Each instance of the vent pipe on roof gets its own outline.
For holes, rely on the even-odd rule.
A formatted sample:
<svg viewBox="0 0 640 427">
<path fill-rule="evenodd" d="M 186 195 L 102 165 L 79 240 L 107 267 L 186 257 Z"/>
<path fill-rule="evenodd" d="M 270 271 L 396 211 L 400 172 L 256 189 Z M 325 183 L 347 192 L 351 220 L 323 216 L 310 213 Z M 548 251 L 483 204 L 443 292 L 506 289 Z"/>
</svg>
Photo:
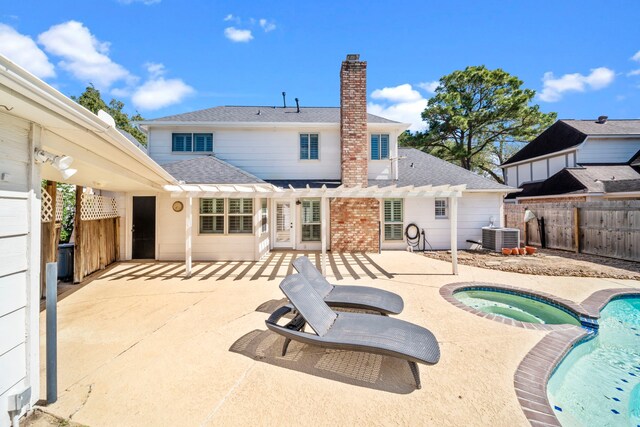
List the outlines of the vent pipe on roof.
<svg viewBox="0 0 640 427">
<path fill-rule="evenodd" d="M 297 111 L 298 114 L 300 111 L 299 103 L 299 99 L 297 98 L 295 98 L 296 105 Z"/>
<path fill-rule="evenodd" d="M 286 92 L 283 91 L 282 93 L 283 101 L 283 108 L 286 108 Z"/>
<path fill-rule="evenodd" d="M 608 116 L 602 115 L 600 116 L 599 116 L 596 122 L 596 123 L 601 124 L 603 124 L 607 122 L 608 118 Z"/>
</svg>

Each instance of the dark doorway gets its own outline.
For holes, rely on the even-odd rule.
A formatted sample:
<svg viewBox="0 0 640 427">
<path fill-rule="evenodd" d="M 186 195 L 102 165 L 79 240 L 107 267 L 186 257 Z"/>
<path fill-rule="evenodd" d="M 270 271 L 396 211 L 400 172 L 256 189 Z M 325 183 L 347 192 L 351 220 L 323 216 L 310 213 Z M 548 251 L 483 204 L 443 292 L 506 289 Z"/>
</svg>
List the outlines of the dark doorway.
<svg viewBox="0 0 640 427">
<path fill-rule="evenodd" d="M 137 259 L 155 259 L 155 233 L 156 211 L 156 200 L 155 196 L 135 197 L 133 197 L 132 234 L 132 258 Z"/>
</svg>

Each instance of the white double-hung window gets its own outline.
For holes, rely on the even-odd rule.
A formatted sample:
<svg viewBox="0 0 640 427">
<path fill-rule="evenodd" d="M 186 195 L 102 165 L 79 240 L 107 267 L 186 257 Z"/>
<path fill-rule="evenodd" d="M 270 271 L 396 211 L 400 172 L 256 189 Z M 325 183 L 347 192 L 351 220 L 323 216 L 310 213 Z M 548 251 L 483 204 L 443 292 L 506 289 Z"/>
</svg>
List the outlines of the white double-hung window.
<svg viewBox="0 0 640 427">
<path fill-rule="evenodd" d="M 384 199 L 384 237 L 386 241 L 399 240 L 403 240 L 403 199 Z"/>
<path fill-rule="evenodd" d="M 448 218 L 447 207 L 447 199 L 435 199 L 435 218 L 440 219 L 444 219 Z"/>
<path fill-rule="evenodd" d="M 307 199 L 301 201 L 302 211 L 301 209 L 302 219 L 302 241 L 321 241 L 321 209 L 320 205 L 321 201 L 320 199 Z"/>
</svg>

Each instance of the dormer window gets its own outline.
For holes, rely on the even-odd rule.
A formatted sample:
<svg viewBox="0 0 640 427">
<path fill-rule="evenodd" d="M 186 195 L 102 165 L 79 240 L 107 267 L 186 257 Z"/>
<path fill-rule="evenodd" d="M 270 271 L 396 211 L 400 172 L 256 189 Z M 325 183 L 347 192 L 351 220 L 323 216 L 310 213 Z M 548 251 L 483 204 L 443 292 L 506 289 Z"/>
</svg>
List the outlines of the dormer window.
<svg viewBox="0 0 640 427">
<path fill-rule="evenodd" d="M 213 152 L 213 133 L 172 133 L 172 152 L 203 152 L 208 153 Z"/>
<path fill-rule="evenodd" d="M 370 148 L 371 160 L 378 160 L 389 159 L 389 134 L 371 134 L 370 143 Z"/>
</svg>

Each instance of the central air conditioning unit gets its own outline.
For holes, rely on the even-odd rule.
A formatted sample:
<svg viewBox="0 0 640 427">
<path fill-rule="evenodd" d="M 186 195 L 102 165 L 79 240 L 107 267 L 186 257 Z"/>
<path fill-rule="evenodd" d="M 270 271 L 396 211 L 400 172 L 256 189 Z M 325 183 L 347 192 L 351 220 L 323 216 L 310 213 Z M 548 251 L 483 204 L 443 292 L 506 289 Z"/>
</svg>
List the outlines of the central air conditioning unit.
<svg viewBox="0 0 640 427">
<path fill-rule="evenodd" d="M 503 248 L 515 248 L 520 246 L 520 229 L 510 228 L 484 227 L 482 229 L 482 248 L 499 252 Z"/>
</svg>

